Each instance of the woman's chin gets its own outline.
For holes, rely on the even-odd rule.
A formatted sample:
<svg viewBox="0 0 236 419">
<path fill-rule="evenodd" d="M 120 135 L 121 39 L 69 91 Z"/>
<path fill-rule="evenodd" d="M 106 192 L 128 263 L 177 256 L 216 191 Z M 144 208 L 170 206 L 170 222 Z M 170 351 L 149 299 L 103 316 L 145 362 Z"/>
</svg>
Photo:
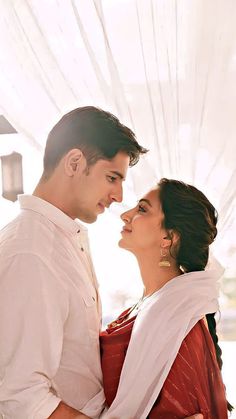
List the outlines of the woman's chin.
<svg viewBox="0 0 236 419">
<path fill-rule="evenodd" d="M 128 250 L 130 250 L 128 245 L 127 244 L 126 240 L 122 237 L 121 238 L 118 242 L 118 246 L 123 249 Z"/>
<path fill-rule="evenodd" d="M 122 237 L 118 242 L 118 246 L 121 248 L 126 249 L 125 242 L 124 244 L 124 240 Z"/>
<path fill-rule="evenodd" d="M 123 238 L 121 238 L 118 243 L 118 246 L 123 249 L 129 251 L 133 253 L 132 248 L 130 248 L 130 245 L 129 247 Z"/>
</svg>

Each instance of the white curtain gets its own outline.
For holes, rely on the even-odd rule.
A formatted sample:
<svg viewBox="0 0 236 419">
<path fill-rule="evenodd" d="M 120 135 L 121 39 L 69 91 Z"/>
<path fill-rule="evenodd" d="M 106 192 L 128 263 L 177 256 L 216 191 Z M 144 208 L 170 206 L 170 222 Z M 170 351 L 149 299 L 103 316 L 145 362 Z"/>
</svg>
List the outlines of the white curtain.
<svg viewBox="0 0 236 419">
<path fill-rule="evenodd" d="M 25 135 L 30 143 L 38 149 L 42 149 L 49 129 L 63 113 L 75 107 L 92 104 L 111 111 L 134 130 L 139 141 L 150 149 L 149 153 L 131 172 L 132 182 L 135 192 L 140 193 L 151 183 L 162 176 L 178 178 L 194 184 L 207 194 L 220 211 L 220 238 L 216 250 L 225 265 L 236 260 L 236 126 L 235 122 L 236 92 L 236 0 L 13 0 L 0 0 L 0 107 L 4 115 L 20 133 Z"/>
</svg>

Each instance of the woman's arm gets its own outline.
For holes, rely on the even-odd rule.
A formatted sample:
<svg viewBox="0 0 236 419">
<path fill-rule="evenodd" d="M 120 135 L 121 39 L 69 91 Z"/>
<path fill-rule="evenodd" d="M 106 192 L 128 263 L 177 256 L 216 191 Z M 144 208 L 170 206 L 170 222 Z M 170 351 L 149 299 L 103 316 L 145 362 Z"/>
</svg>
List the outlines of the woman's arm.
<svg viewBox="0 0 236 419">
<path fill-rule="evenodd" d="M 185 419 L 204 419 L 202 414 L 196 414 L 192 416 Z"/>
</svg>

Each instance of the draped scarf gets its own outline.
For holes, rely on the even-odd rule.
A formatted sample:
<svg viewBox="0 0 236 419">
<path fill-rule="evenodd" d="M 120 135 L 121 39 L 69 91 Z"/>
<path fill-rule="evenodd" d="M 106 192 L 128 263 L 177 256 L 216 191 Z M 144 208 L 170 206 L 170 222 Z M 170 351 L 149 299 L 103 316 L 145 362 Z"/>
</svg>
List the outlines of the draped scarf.
<svg viewBox="0 0 236 419">
<path fill-rule="evenodd" d="M 218 287 L 219 271 L 208 270 L 188 273 L 173 278 L 160 289 L 144 301 L 142 307 L 137 316 L 133 328 L 131 338 L 125 359 L 116 396 L 109 409 L 103 413 L 102 418 L 111 419 L 145 419 L 148 415 L 161 390 L 184 339 L 197 322 L 207 314 L 216 312 L 219 308 L 218 301 L 219 285 Z"/>
</svg>

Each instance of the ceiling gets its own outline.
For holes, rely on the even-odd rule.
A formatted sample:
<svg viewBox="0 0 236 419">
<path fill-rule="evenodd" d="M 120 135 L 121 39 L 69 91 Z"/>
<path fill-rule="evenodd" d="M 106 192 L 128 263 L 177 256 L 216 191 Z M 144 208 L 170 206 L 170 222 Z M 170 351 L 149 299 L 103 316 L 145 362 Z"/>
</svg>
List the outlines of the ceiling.
<svg viewBox="0 0 236 419">
<path fill-rule="evenodd" d="M 134 130 L 139 141 L 151 151 L 131 172 L 134 191 L 139 194 L 151 183 L 162 176 L 173 177 L 195 184 L 207 194 L 219 210 L 220 216 L 218 253 L 225 265 L 236 260 L 236 127 L 235 119 L 236 97 L 236 0 L 39 0 L 0 0 L 0 112 L 37 150 L 42 150 L 49 129 L 63 113 L 75 107 L 92 104 L 111 111 Z"/>
</svg>

